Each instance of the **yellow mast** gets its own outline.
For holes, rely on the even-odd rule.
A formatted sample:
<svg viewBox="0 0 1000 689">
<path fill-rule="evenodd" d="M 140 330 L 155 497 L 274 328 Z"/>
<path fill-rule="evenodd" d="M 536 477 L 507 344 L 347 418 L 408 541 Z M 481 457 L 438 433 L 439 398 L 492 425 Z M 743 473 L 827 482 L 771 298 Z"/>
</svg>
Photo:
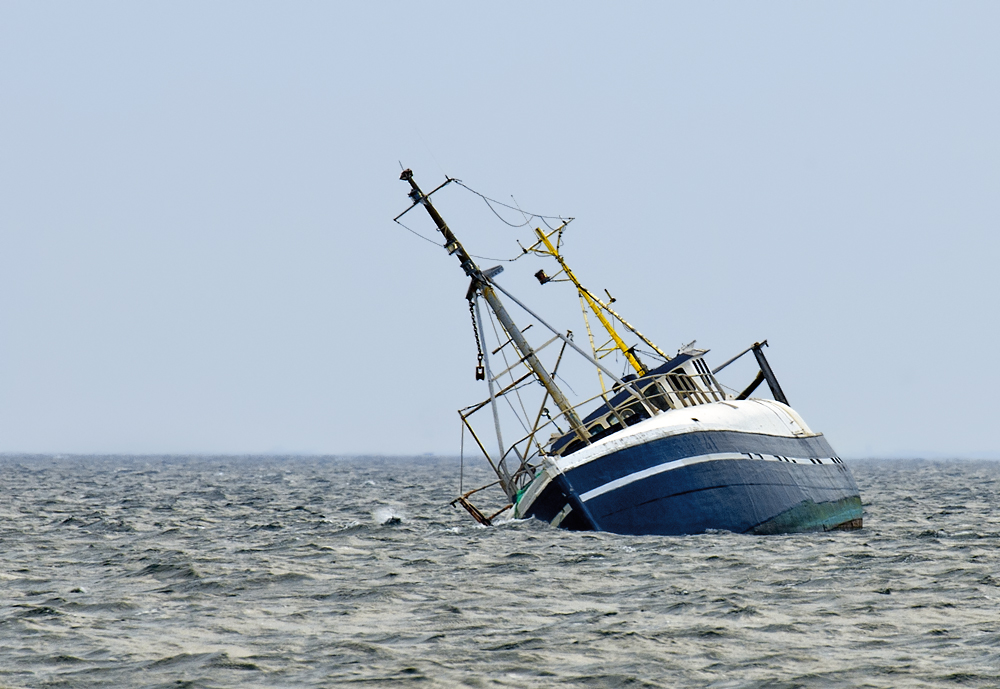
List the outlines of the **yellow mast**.
<svg viewBox="0 0 1000 689">
<path fill-rule="evenodd" d="M 534 231 L 540 240 L 530 250 L 549 255 L 556 259 L 568 279 L 575 285 L 582 300 L 584 300 L 609 334 L 617 347 L 624 355 L 639 376 L 645 375 L 647 371 L 645 367 L 616 332 L 613 325 L 603 313 L 608 312 L 634 334 L 653 349 L 666 360 L 671 359 L 660 348 L 639 332 L 606 304 L 595 296 L 581 284 L 575 275 L 568 266 L 556 246 L 551 243 L 550 236 L 559 232 L 565 227 L 565 223 L 547 235 L 539 228 Z M 534 248 L 543 243 L 546 251 L 542 252 Z"/>
<path fill-rule="evenodd" d="M 596 358 L 598 355 L 598 351 L 587 314 L 587 305 L 582 295 L 578 291 L 581 308 L 591 348 Z M 597 372 L 602 391 L 602 393 L 607 393 L 607 390 L 601 370 L 599 368 Z"/>
</svg>

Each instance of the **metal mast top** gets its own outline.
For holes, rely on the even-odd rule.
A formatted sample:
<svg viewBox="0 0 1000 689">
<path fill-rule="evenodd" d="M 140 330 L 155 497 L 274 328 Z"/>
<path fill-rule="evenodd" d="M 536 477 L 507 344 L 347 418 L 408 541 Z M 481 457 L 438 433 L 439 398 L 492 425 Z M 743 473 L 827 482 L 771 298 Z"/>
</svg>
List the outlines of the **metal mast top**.
<svg viewBox="0 0 1000 689">
<path fill-rule="evenodd" d="M 565 223 L 547 236 L 539 227 L 535 231 L 539 241 L 527 250 L 552 256 L 559 264 L 563 273 L 575 286 L 579 294 L 585 301 L 614 342 L 616 347 L 623 353 L 629 363 L 640 377 L 648 372 L 646 368 L 639 360 L 632 349 L 628 347 L 615 331 L 613 326 L 604 315 L 602 311 L 607 311 L 626 328 L 653 349 L 666 361 L 672 359 L 668 355 L 604 302 L 583 286 L 569 267 L 557 246 L 553 245 L 550 239 L 551 235 L 561 231 L 565 227 Z M 543 283 L 553 279 L 543 275 L 538 280 Z M 544 245 L 544 252 L 537 249 L 538 245 Z"/>
<path fill-rule="evenodd" d="M 534 351 L 508 313 L 491 285 L 489 277 L 481 270 L 453 233 L 425 194 L 419 188 L 410 169 L 406 169 L 400 174 L 400 179 L 409 183 L 411 187 L 410 197 L 415 205 L 419 204 L 424 207 L 445 239 L 444 248 L 451 254 L 455 254 L 459 260 L 464 271 L 473 280 L 469 292 L 470 299 L 476 291 L 482 294 L 526 363 L 551 396 L 578 437 L 585 443 L 590 443 L 589 434 L 569 401 L 537 357 Z"/>
</svg>

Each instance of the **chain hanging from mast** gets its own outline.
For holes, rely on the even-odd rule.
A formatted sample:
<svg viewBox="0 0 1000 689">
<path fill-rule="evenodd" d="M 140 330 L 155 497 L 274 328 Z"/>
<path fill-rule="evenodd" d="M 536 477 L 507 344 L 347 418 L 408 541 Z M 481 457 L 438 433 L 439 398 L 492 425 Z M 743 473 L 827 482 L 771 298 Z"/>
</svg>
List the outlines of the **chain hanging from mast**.
<svg viewBox="0 0 1000 689">
<path fill-rule="evenodd" d="M 475 373 L 475 378 L 477 381 L 485 379 L 485 369 L 483 363 L 484 356 L 476 319 L 474 299 L 470 298 L 469 305 L 471 320 L 477 348 L 478 361 Z"/>
</svg>

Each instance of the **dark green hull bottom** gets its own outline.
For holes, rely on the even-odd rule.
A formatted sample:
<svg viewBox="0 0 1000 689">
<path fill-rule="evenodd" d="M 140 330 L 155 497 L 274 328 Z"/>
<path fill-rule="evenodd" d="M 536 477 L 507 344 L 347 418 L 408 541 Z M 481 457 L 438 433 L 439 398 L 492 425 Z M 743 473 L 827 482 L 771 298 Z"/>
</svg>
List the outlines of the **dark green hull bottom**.
<svg viewBox="0 0 1000 689">
<path fill-rule="evenodd" d="M 863 528 L 863 512 L 860 496 L 850 496 L 837 501 L 817 504 L 811 501 L 806 501 L 751 529 L 748 533 L 761 534 L 769 534 L 841 530 L 853 530 Z"/>
</svg>

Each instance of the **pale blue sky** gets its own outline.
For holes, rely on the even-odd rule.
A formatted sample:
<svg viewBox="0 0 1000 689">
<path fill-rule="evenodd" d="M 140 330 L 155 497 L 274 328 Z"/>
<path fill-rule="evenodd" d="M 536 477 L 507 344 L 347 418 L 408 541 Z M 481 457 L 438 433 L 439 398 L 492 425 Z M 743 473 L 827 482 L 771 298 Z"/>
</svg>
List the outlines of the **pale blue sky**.
<svg viewBox="0 0 1000 689">
<path fill-rule="evenodd" d="M 645 3 L 613 8 L 606 3 L 10 3 L 0 9 L 0 452 L 180 452 L 455 453 L 458 443 L 457 407 L 481 398 L 462 276 L 453 259 L 390 222 L 408 204 L 397 161 L 413 168 L 425 189 L 451 175 L 486 193 L 540 212 L 576 216 L 567 250 L 587 284 L 614 292 L 623 311 L 667 350 L 696 338 L 715 365 L 757 339 L 770 339 L 770 358 L 794 407 L 845 456 L 1000 456 L 995 430 L 998 227 L 1000 216 L 1000 3 Z M 473 253 L 512 256 L 523 233 L 504 227 L 463 191 L 448 189 L 437 203 Z M 510 270 L 504 284 L 533 300 L 540 289 Z M 576 311 L 547 311 L 563 327 L 579 328 Z"/>
</svg>

